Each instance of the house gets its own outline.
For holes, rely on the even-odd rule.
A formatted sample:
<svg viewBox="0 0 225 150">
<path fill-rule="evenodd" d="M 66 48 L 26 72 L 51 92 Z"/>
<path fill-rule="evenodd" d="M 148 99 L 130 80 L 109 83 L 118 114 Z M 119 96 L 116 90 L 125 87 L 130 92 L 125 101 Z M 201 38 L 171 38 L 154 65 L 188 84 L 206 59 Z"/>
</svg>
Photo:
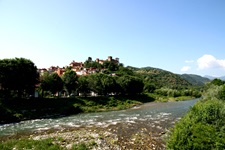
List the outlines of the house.
<svg viewBox="0 0 225 150">
<path fill-rule="evenodd" d="M 86 70 L 78 70 L 80 71 L 76 71 L 76 73 L 78 76 L 87 75 L 88 75 L 88 71 Z"/>
<path fill-rule="evenodd" d="M 37 72 L 41 75 L 42 75 L 46 72 L 49 71 L 45 68 L 40 68 L 42 69 L 38 69 Z"/>
<path fill-rule="evenodd" d="M 59 67 L 57 66 L 58 67 L 52 66 L 49 68 L 48 67 L 48 72 L 51 73 L 56 72 L 57 71 Z"/>
<path fill-rule="evenodd" d="M 74 60 L 69 64 L 72 68 L 75 67 L 83 67 L 83 62 L 76 62 Z"/>
<path fill-rule="evenodd" d="M 86 69 L 88 73 L 88 74 L 92 74 L 97 72 L 97 69 L 92 67 L 88 68 L 86 68 Z"/>
<path fill-rule="evenodd" d="M 72 68 L 70 69 L 76 72 L 80 72 L 82 69 L 84 65 L 83 62 L 75 62 L 74 60 L 68 65 Z"/>
<path fill-rule="evenodd" d="M 70 66 L 66 66 L 63 68 L 58 67 L 60 66 L 51 66 L 51 67 L 47 69 L 43 68 L 42 69 L 38 69 L 39 74 L 42 75 L 46 72 L 52 73 L 56 73 L 60 76 L 61 76 L 65 73 L 65 69 L 64 68 L 70 67 L 71 69 L 71 70 L 75 71 L 78 76 L 92 74 L 97 72 L 101 72 L 105 70 L 106 69 L 101 69 L 101 70 L 94 68 L 90 67 L 92 68 L 84 68 L 84 63 L 82 62 L 77 62 L 73 60 L 69 65 Z M 119 64 L 119 58 L 112 59 L 114 58 L 112 56 L 108 56 L 108 59 L 104 60 L 100 60 L 99 58 L 96 58 L 95 62 L 99 63 L 100 64 L 104 64 L 105 61 L 108 61 L 113 62 L 117 64 Z M 88 57 L 88 61 L 92 61 L 92 58 L 90 57 Z"/>
<path fill-rule="evenodd" d="M 60 76 L 61 76 L 65 73 L 65 69 L 63 68 L 58 68 L 55 72 Z"/>
</svg>

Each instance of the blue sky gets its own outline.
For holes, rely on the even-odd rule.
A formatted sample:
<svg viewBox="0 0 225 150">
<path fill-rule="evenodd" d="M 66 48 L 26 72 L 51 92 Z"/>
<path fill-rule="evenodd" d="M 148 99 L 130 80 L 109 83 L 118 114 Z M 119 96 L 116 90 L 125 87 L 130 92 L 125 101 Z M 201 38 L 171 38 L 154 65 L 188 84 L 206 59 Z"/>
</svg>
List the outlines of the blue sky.
<svg viewBox="0 0 225 150">
<path fill-rule="evenodd" d="M 109 56 L 118 57 L 125 66 L 144 67 L 149 66 L 159 68 L 180 74 L 186 73 L 203 75 L 221 76 L 225 75 L 225 0 L 123 0 L 39 0 L 35 1 L 31 0 L 0 0 L 0 59 L 8 58 L 23 57 L 31 60 L 40 68 L 45 67 L 47 68 L 53 65 L 62 67 L 69 64 L 72 60 L 79 61 L 84 61 L 90 56 L 94 59 L 98 58 L 105 59 Z"/>
</svg>

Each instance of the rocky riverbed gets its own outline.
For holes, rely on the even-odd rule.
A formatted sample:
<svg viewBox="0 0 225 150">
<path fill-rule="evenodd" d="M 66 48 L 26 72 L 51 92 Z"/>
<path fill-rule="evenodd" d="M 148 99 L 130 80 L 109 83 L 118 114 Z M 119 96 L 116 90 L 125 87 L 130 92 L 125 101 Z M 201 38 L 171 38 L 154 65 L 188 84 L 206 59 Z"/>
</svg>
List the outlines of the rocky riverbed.
<svg viewBox="0 0 225 150">
<path fill-rule="evenodd" d="M 137 123 L 119 123 L 115 125 L 111 125 L 103 127 L 98 126 L 72 127 L 63 127 L 52 129 L 44 129 L 38 130 L 31 132 L 21 133 L 12 136 L 4 137 L 4 140 L 13 138 L 14 139 L 24 137 L 35 140 L 46 139 L 50 138 L 53 139 L 53 143 L 61 146 L 66 149 L 70 150 L 74 144 L 79 144 L 84 143 L 89 149 L 96 150 L 128 150 L 126 149 L 133 150 L 146 150 L 165 149 L 165 143 L 163 140 L 163 136 L 165 132 L 163 129 L 150 127 L 143 122 L 139 122 L 137 127 Z M 0 139 L 3 140 L 3 137 Z"/>
</svg>

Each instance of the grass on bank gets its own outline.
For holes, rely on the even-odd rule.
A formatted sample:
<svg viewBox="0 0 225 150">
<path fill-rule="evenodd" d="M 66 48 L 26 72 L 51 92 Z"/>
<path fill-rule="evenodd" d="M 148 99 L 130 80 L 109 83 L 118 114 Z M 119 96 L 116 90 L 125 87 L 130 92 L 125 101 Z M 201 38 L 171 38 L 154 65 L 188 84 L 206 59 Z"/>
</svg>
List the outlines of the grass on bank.
<svg viewBox="0 0 225 150">
<path fill-rule="evenodd" d="M 175 101 L 179 101 L 190 100 L 195 98 L 197 97 L 189 96 L 181 96 L 175 97 L 169 96 L 165 96 L 154 93 L 146 93 L 147 96 L 148 94 L 148 96 L 153 98 L 156 102 L 162 102 Z"/>
<path fill-rule="evenodd" d="M 27 149 L 32 150 L 30 149 L 35 150 L 66 150 L 66 148 L 61 146 L 61 145 L 56 143 L 53 139 L 49 138 L 49 139 L 38 140 L 26 139 L 28 138 L 24 139 L 15 140 L 11 140 L 3 142 L 0 143 L 0 149 L 3 150 L 29 150 Z M 93 147 L 91 147 L 84 143 L 79 143 L 81 144 L 73 144 L 71 150 L 87 150 Z"/>
</svg>

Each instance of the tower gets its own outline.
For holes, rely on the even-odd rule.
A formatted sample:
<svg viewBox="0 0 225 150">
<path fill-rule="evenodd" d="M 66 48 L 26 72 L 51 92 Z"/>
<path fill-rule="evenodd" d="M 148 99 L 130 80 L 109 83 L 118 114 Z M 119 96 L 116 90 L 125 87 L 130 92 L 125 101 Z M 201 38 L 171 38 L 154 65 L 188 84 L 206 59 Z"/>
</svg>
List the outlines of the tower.
<svg viewBox="0 0 225 150">
<path fill-rule="evenodd" d="M 112 61 L 112 56 L 108 56 L 108 61 Z"/>
</svg>

